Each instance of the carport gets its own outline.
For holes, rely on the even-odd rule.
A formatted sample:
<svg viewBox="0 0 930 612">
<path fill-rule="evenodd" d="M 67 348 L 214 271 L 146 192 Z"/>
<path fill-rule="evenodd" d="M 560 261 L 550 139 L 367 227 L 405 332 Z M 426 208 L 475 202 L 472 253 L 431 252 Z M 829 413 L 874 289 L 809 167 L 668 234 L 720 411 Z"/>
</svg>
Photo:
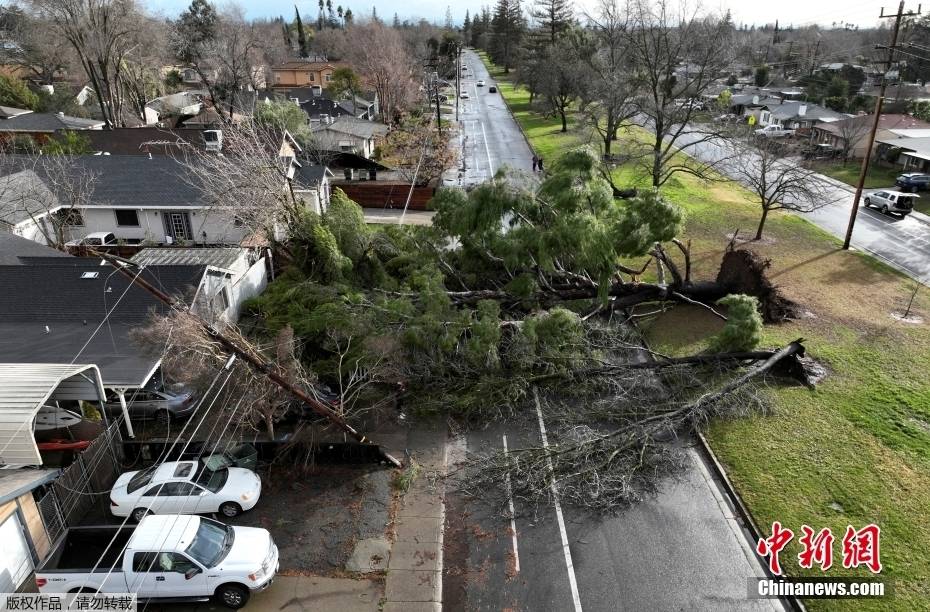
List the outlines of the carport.
<svg viewBox="0 0 930 612">
<path fill-rule="evenodd" d="M 11 466 L 42 465 L 42 459 L 35 441 L 33 430 L 35 418 L 42 406 L 58 401 L 70 400 L 98 402 L 105 423 L 105 412 L 102 407 L 105 398 L 101 373 L 96 365 L 8 363 L 0 365 L 0 465 Z M 124 405 L 124 417 L 128 418 Z"/>
</svg>

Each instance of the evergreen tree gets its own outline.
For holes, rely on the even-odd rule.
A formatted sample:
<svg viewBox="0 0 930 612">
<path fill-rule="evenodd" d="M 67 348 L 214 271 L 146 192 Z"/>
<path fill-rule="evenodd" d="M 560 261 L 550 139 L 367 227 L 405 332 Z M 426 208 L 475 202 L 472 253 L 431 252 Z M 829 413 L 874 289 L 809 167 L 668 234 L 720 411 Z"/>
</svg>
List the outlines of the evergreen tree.
<svg viewBox="0 0 930 612">
<path fill-rule="evenodd" d="M 353 20 L 354 16 L 351 9 L 350 8 L 345 10 L 344 17 L 344 21 L 346 25 L 351 24 Z"/>
<path fill-rule="evenodd" d="M 393 18 L 392 25 L 395 28 L 399 28 L 401 27 L 401 23 L 398 15 L 395 11 Z"/>
<path fill-rule="evenodd" d="M 445 21 L 444 25 L 446 30 L 452 30 L 454 27 L 454 22 L 452 14 L 451 8 L 448 4 L 445 16 Z"/>
<path fill-rule="evenodd" d="M 525 28 L 525 20 L 520 2 L 520 0 L 498 0 L 493 18 L 491 22 L 491 38 L 490 51 L 493 61 L 498 64 L 503 65 L 505 73 L 509 73 L 511 67 L 515 64 L 516 56 Z"/>
<path fill-rule="evenodd" d="M 287 49 L 291 51 L 293 47 L 293 43 L 291 35 L 290 29 L 284 20 L 282 16 L 278 18 L 281 24 L 283 32 L 284 41 Z"/>
<path fill-rule="evenodd" d="M 466 10 L 466 14 L 464 19 L 463 28 L 463 33 L 467 41 L 468 38 L 468 33 L 471 28 L 470 15 L 468 10 Z"/>
<path fill-rule="evenodd" d="M 296 25 L 298 32 L 298 44 L 300 57 L 305 58 L 309 56 L 309 47 L 305 32 L 299 12 L 299 11 L 295 5 L 296 21 Z"/>
<path fill-rule="evenodd" d="M 318 17 L 317 29 L 321 31 L 323 29 L 324 21 L 324 12 L 325 4 L 324 0 L 319 0 L 318 5 L 319 8 Z"/>
<path fill-rule="evenodd" d="M 531 13 L 532 17 L 536 20 L 548 44 L 554 44 L 559 36 L 570 28 L 573 18 L 573 9 L 570 0 L 536 0 L 535 7 Z"/>
</svg>

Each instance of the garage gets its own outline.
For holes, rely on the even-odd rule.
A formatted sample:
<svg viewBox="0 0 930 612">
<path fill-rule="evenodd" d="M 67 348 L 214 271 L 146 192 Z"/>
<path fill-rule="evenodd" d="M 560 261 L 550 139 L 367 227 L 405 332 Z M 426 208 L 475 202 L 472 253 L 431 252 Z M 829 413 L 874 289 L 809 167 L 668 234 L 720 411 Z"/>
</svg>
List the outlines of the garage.
<svg viewBox="0 0 930 612">
<path fill-rule="evenodd" d="M 0 523 L 0 592 L 15 592 L 18 587 L 33 572 L 33 565 L 32 556 L 27 544 L 23 529 L 18 515 L 14 513 Z"/>
</svg>

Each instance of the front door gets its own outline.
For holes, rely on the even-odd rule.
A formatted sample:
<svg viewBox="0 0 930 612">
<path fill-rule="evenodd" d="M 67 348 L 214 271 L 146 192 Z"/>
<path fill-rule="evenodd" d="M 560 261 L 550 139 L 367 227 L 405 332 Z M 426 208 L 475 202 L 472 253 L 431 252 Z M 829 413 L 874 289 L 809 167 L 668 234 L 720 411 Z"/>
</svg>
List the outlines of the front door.
<svg viewBox="0 0 930 612">
<path fill-rule="evenodd" d="M 193 234 L 189 214 L 188 212 L 170 212 L 165 212 L 163 216 L 166 234 L 176 241 L 188 241 L 192 240 Z"/>
</svg>

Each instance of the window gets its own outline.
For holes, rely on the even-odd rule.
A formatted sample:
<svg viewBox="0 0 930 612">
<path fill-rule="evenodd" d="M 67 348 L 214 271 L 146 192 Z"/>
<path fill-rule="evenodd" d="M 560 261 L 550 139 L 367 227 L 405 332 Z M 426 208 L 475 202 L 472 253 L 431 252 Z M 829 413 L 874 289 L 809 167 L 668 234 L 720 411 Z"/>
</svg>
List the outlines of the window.
<svg viewBox="0 0 930 612">
<path fill-rule="evenodd" d="M 195 464 L 190 462 L 182 463 L 176 466 L 174 473 L 174 477 L 181 478 L 189 476 L 193 470 Z"/>
<path fill-rule="evenodd" d="M 132 493 L 149 484 L 158 466 L 156 465 L 141 471 L 131 478 L 127 486 L 127 492 Z"/>
<path fill-rule="evenodd" d="M 162 552 L 158 554 L 158 569 L 153 571 L 184 573 L 191 569 L 199 569 L 193 561 L 183 554 L 174 552 Z"/>
<path fill-rule="evenodd" d="M 325 76 L 325 80 L 327 83 L 331 81 L 332 75 L 331 73 L 327 73 Z"/>
<path fill-rule="evenodd" d="M 210 470 L 204 465 L 194 480 L 197 484 L 201 485 L 215 494 L 220 491 L 226 482 L 228 477 L 228 470 L 224 468 L 216 471 Z"/>
<path fill-rule="evenodd" d="M 312 72 L 308 72 L 307 75 L 308 79 L 310 82 L 314 82 L 315 80 L 315 76 Z"/>
<path fill-rule="evenodd" d="M 228 288 L 224 286 L 217 294 L 217 303 L 221 310 L 226 311 L 230 306 L 230 300 L 228 290 Z"/>
<path fill-rule="evenodd" d="M 220 523 L 204 518 L 200 523 L 198 530 L 186 552 L 194 559 L 208 568 L 214 567 L 221 561 L 232 546 L 234 539 L 234 530 Z"/>
<path fill-rule="evenodd" d="M 157 572 L 161 571 L 160 567 L 156 566 L 156 564 L 158 553 L 154 552 L 135 552 L 133 558 L 132 567 L 134 572 Z"/>
<path fill-rule="evenodd" d="M 139 225 L 138 211 L 133 209 L 117 209 L 114 211 L 116 219 L 117 226 L 132 227 L 138 227 Z"/>
</svg>

